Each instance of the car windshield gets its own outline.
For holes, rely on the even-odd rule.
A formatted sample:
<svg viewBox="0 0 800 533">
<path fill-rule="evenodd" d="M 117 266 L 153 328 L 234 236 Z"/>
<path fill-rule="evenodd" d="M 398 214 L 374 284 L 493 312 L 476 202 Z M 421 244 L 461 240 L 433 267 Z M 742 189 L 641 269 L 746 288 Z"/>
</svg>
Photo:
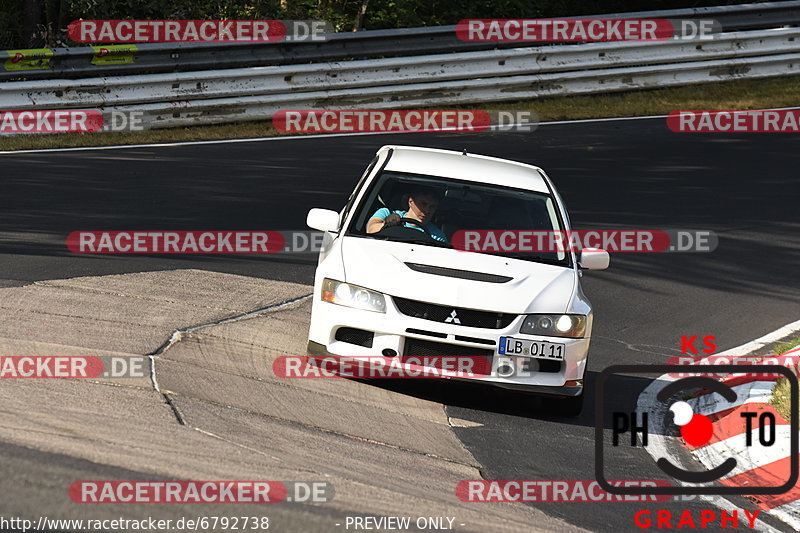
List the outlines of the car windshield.
<svg viewBox="0 0 800 533">
<path fill-rule="evenodd" d="M 348 229 L 348 235 L 404 242 L 411 242 L 434 247 L 452 247 L 453 236 L 459 231 L 490 230 L 518 230 L 557 231 L 563 228 L 556 204 L 549 194 L 482 183 L 390 171 L 384 171 L 372 184 L 357 208 Z M 562 251 L 523 253 L 485 251 L 481 253 L 566 266 L 570 266 L 569 255 Z M 389 224 L 384 225 L 382 220 L 394 215 Z"/>
</svg>

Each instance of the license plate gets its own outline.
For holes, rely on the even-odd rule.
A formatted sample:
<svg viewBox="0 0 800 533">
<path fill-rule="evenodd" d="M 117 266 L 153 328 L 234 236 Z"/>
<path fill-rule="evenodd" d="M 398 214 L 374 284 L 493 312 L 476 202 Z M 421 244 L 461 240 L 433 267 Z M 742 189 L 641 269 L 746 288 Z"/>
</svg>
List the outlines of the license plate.
<svg viewBox="0 0 800 533">
<path fill-rule="evenodd" d="M 564 361 L 565 345 L 560 343 L 555 343 L 547 341 L 542 341 L 518 339 L 507 337 L 501 337 L 499 342 L 498 351 L 498 355 L 506 355 L 525 356 L 535 358 Z"/>
</svg>

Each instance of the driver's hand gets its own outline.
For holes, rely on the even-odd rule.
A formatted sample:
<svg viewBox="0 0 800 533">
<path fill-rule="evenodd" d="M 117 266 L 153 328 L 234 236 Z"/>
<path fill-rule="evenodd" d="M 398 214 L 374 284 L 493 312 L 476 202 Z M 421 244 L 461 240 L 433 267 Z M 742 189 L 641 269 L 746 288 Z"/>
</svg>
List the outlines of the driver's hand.
<svg viewBox="0 0 800 533">
<path fill-rule="evenodd" d="M 396 213 L 392 213 L 384 219 L 384 228 L 389 227 L 401 225 L 401 216 Z"/>
</svg>

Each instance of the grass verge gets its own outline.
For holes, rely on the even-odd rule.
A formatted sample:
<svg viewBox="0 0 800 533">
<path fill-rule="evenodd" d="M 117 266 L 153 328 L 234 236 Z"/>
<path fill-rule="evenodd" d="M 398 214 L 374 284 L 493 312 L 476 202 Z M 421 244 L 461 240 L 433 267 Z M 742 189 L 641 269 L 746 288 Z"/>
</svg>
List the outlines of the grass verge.
<svg viewBox="0 0 800 533">
<path fill-rule="evenodd" d="M 786 378 L 780 378 L 777 382 L 773 391 L 773 395 L 770 402 L 783 417 L 788 420 L 791 407 L 791 397 L 789 383 Z M 800 345 L 800 336 L 789 341 L 778 344 L 774 348 L 775 353 L 779 355 L 789 351 L 794 348 Z M 797 369 L 794 370 L 797 374 Z"/>
<path fill-rule="evenodd" d="M 677 109 L 755 109 L 800 106 L 800 75 L 756 80 L 738 80 L 681 87 L 676 87 L 600 95 L 550 97 L 524 101 L 464 106 L 448 106 L 468 109 L 507 110 L 512 111 L 529 110 L 537 113 L 541 121 L 630 116 L 661 115 Z M 253 122 L 185 128 L 176 128 L 124 133 L 23 135 L 0 138 L 0 150 L 16 150 L 45 148 L 166 143 L 188 141 L 262 137 L 280 135 L 269 120 Z"/>
</svg>

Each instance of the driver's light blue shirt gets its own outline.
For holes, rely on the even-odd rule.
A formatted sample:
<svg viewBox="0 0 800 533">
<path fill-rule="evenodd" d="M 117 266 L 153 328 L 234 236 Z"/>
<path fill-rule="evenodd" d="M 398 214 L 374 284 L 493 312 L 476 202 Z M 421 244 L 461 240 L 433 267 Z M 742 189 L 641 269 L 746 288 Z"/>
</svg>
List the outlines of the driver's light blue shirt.
<svg viewBox="0 0 800 533">
<path fill-rule="evenodd" d="M 444 234 L 442 230 L 432 223 L 427 222 L 422 224 L 429 232 L 433 239 L 442 242 L 448 242 L 446 235 Z M 388 208 L 384 207 L 376 211 L 374 215 L 370 218 L 380 218 L 382 221 L 392 213 L 398 214 L 401 217 L 405 217 L 409 211 L 396 210 L 392 212 Z M 404 226 L 408 228 L 413 228 L 424 233 L 423 229 L 416 225 L 409 223 L 405 223 Z"/>
</svg>

